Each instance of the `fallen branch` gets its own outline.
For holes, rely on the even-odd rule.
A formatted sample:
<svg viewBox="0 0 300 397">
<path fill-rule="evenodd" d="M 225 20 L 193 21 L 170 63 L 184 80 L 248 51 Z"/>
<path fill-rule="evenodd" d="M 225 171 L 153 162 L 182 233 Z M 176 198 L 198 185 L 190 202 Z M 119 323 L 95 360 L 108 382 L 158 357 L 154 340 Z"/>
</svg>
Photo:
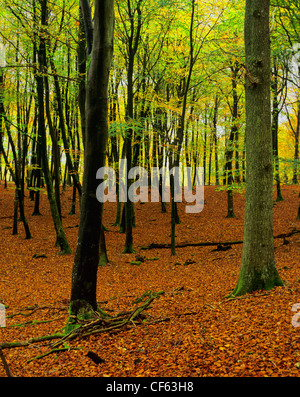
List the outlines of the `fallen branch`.
<svg viewBox="0 0 300 397">
<path fill-rule="evenodd" d="M 244 240 L 237 240 L 239 241 L 219 242 L 198 242 L 192 243 L 194 242 L 188 243 L 190 242 L 176 244 L 177 249 L 178 248 L 190 247 L 201 246 L 216 246 L 221 245 L 225 246 L 227 245 L 242 244 Z M 160 249 L 167 248 L 171 248 L 171 245 L 167 243 L 165 244 L 156 243 L 152 243 L 148 246 L 144 246 L 140 247 L 141 250 Z"/>
<path fill-rule="evenodd" d="M 43 337 L 30 338 L 30 339 L 26 341 L 14 342 L 5 342 L 1 344 L 0 345 L 0 350 L 6 348 L 25 347 L 35 343 L 61 338 L 64 335 L 60 333 L 55 333 L 57 334 L 42 336 Z"/>
<path fill-rule="evenodd" d="M 228 244 L 239 244 L 243 242 L 244 241 L 239 241 L 235 242 L 228 242 L 224 243 L 216 242 L 208 242 L 188 243 L 184 243 L 176 244 L 176 248 L 192 247 L 199 246 L 215 246 L 221 244 L 225 245 Z M 167 243 L 165 244 L 156 243 L 152 243 L 148 246 L 144 246 L 140 247 L 140 250 L 160 249 L 166 249 L 171 248 L 171 245 Z"/>
<path fill-rule="evenodd" d="M 27 317 L 30 316 L 39 310 L 46 310 L 44 309 L 63 311 L 61 310 L 66 310 L 66 308 L 57 308 L 49 306 L 41 306 L 41 307 L 34 305 L 35 306 L 31 306 L 20 309 L 21 311 L 7 316 L 7 318 L 12 318 L 16 316 L 23 316 Z M 24 313 L 23 311 L 31 311 L 28 313 Z"/>
<path fill-rule="evenodd" d="M 235 240 L 237 241 L 219 242 L 189 242 L 176 244 L 176 248 L 194 247 L 201 246 L 220 246 L 224 247 L 237 244 L 243 244 L 243 240 Z M 141 245 L 140 250 L 161 249 L 166 249 L 171 248 L 171 244 L 168 243 L 164 244 L 156 243 L 152 243 L 148 246 L 142 246 Z M 273 237 L 275 239 L 282 238 L 284 239 L 293 235 L 296 234 L 300 233 L 300 230 L 294 229 L 290 232 L 285 234 L 280 234 Z"/>
<path fill-rule="evenodd" d="M 143 303 L 135 308 L 131 311 L 122 312 L 114 316 L 107 318 L 100 317 L 95 320 L 87 320 L 85 323 L 81 324 L 56 342 L 52 344 L 51 348 L 56 348 L 63 343 L 74 339 L 78 337 L 85 337 L 96 334 L 105 332 L 109 332 L 118 330 L 126 326 L 131 324 L 135 325 L 142 322 L 146 316 L 142 316 L 142 312 L 146 310 L 154 299 L 158 298 L 164 292 L 162 291 L 155 293 L 151 291 L 147 291 L 133 303 L 139 303 L 143 300 Z"/>
<path fill-rule="evenodd" d="M 28 362 L 45 357 L 50 354 L 70 349 L 70 347 L 59 347 L 67 341 L 70 341 L 78 337 L 87 337 L 87 336 L 104 332 L 110 332 L 119 330 L 124 327 L 130 325 L 136 325 L 143 322 L 147 317 L 142 312 L 149 308 L 152 301 L 165 292 L 161 291 L 157 293 L 150 291 L 148 291 L 139 298 L 133 304 L 138 304 L 142 302 L 142 304 L 129 311 L 121 312 L 114 316 L 103 318 L 99 313 L 97 318 L 93 320 L 87 320 L 77 325 L 79 326 L 67 334 L 56 333 L 56 334 L 33 338 L 26 341 L 12 342 L 7 342 L 0 344 L 0 350 L 6 348 L 25 347 L 35 343 L 50 341 L 54 339 L 59 339 L 57 342 L 49 343 L 50 350 L 40 355 L 28 360 Z M 168 321 L 168 319 L 160 319 L 160 321 Z"/>
<path fill-rule="evenodd" d="M 59 348 L 53 349 L 45 353 L 27 360 L 27 363 L 29 363 L 35 360 L 40 359 L 44 357 L 53 353 L 69 350 L 69 347 L 65 347 L 63 348 Z"/>
</svg>

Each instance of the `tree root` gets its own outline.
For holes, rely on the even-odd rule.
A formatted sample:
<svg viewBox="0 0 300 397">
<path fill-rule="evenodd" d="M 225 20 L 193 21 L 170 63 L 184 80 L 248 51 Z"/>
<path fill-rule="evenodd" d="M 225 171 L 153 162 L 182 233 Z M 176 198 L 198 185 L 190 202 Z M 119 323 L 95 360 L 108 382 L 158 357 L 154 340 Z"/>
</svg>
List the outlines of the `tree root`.
<svg viewBox="0 0 300 397">
<path fill-rule="evenodd" d="M 57 339 L 61 338 L 63 335 L 62 333 L 55 333 L 57 334 L 43 336 L 41 337 L 30 338 L 30 339 L 26 341 L 14 342 L 5 342 L 1 344 L 0 345 L 0 349 L 11 348 L 20 347 L 24 347 L 28 346 L 32 344 L 46 341 L 50 340 Z"/>
<path fill-rule="evenodd" d="M 135 326 L 144 322 L 147 317 L 143 312 L 148 309 L 153 300 L 164 294 L 164 291 L 157 292 L 147 291 L 139 298 L 133 304 L 140 304 L 132 309 L 131 311 L 124 311 L 112 316 L 103 318 L 99 313 L 95 312 L 97 318 L 92 320 L 79 320 L 78 326 L 68 333 L 67 334 L 57 333 L 40 337 L 32 338 L 26 341 L 14 342 L 5 342 L 0 345 L 0 353 L 6 348 L 25 347 L 35 343 L 50 341 L 54 339 L 58 339 L 58 341 L 49 343 L 50 349 L 49 351 L 33 358 L 27 361 L 28 362 L 42 358 L 52 353 L 58 352 L 71 349 L 65 343 L 79 337 L 81 338 L 105 332 L 115 332 L 127 326 L 133 325 Z M 59 347 L 62 345 L 63 343 L 63 347 Z"/>
<path fill-rule="evenodd" d="M 154 299 L 158 298 L 162 294 L 165 292 L 161 291 L 157 293 L 150 291 L 148 291 L 141 296 L 133 303 L 137 303 L 144 302 L 139 306 L 135 307 L 132 311 L 121 312 L 114 316 L 104 318 L 101 316 L 93 320 L 89 320 L 83 321 L 82 319 L 79 327 L 73 329 L 72 331 L 65 335 L 59 340 L 51 345 L 52 348 L 56 348 L 65 342 L 72 340 L 78 337 L 85 337 L 96 334 L 104 332 L 110 332 L 118 330 L 128 325 L 136 325 L 144 321 L 146 316 L 141 313 L 146 310 Z"/>
</svg>

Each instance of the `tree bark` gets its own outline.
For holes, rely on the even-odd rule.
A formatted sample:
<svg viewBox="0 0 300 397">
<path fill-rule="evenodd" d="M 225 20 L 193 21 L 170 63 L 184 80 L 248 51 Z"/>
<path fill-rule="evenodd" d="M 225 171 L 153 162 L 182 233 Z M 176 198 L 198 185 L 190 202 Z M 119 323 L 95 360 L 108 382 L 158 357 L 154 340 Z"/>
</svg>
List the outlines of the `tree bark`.
<svg viewBox="0 0 300 397">
<path fill-rule="evenodd" d="M 273 77 L 272 90 L 273 98 L 272 121 L 272 133 L 273 153 L 273 157 L 275 172 L 275 177 L 277 192 L 277 196 L 276 201 L 284 201 L 281 191 L 280 177 L 279 170 L 279 161 L 278 140 L 279 112 L 278 93 L 278 67 L 276 57 L 274 57 L 273 68 Z"/>
<path fill-rule="evenodd" d="M 60 247 L 61 253 L 68 254 L 72 253 L 69 245 L 65 234 L 63 228 L 57 205 L 53 189 L 52 179 L 48 162 L 45 121 L 44 112 L 44 83 L 43 75 L 45 71 L 46 60 L 45 59 L 45 50 L 46 46 L 45 41 L 45 27 L 47 24 L 47 16 L 48 12 L 47 7 L 47 1 L 41 1 L 41 20 L 40 43 L 38 53 L 38 65 L 39 69 L 35 76 L 37 84 L 37 92 L 39 113 L 38 114 L 38 133 L 40 140 L 41 162 L 47 189 L 47 193 L 52 217 L 56 233 L 57 243 Z"/>
<path fill-rule="evenodd" d="M 269 289 L 283 284 L 276 268 L 274 254 L 273 225 L 273 172 L 270 91 L 270 47 L 269 14 L 270 0 L 246 0 L 245 21 L 246 78 L 245 86 L 246 100 L 246 142 L 247 170 L 245 204 L 245 216 L 244 239 L 241 268 L 237 284 L 232 294 L 234 296 L 246 294 L 256 290 Z"/>
<path fill-rule="evenodd" d="M 84 158 L 84 167 L 80 219 L 76 252 L 73 267 L 70 309 L 71 315 L 89 315 L 89 312 L 97 309 L 96 293 L 97 279 L 97 270 L 99 262 L 99 247 L 103 208 L 103 204 L 96 199 L 96 192 L 98 184 L 96 177 L 97 170 L 105 165 L 107 140 L 108 136 L 108 84 L 113 52 L 114 6 L 114 0 L 95 0 L 93 41 L 90 67 L 88 73 L 88 77 L 86 97 L 86 136 Z"/>
<path fill-rule="evenodd" d="M 230 135 L 227 144 L 225 156 L 226 158 L 227 184 L 227 218 L 235 218 L 233 196 L 233 192 L 232 185 L 234 181 L 233 171 L 232 170 L 233 160 L 234 146 L 236 141 L 236 137 L 238 133 L 238 119 L 239 115 L 238 108 L 237 80 L 237 75 L 240 67 L 238 63 L 231 67 L 232 75 L 232 98 L 233 102 L 232 107 L 232 121 Z"/>
<path fill-rule="evenodd" d="M 126 120 L 130 124 L 127 129 L 124 143 L 126 152 L 127 166 L 128 172 L 134 165 L 132 157 L 132 145 L 133 133 L 132 122 L 134 118 L 134 92 L 133 88 L 134 80 L 134 63 L 140 39 L 142 24 L 141 14 L 142 15 L 141 5 L 143 0 L 138 0 L 135 10 L 133 11 L 131 7 L 130 1 L 128 1 L 128 15 L 130 23 L 130 34 L 128 37 L 128 57 L 127 80 L 127 97 Z M 127 197 L 127 201 L 124 203 L 125 211 L 125 224 L 126 232 L 125 245 L 122 253 L 134 253 L 133 244 L 133 217 L 134 205 Z M 127 189 L 129 189 L 131 184 L 131 180 L 127 178 Z M 134 17 L 136 11 L 137 24 L 135 29 Z"/>
</svg>

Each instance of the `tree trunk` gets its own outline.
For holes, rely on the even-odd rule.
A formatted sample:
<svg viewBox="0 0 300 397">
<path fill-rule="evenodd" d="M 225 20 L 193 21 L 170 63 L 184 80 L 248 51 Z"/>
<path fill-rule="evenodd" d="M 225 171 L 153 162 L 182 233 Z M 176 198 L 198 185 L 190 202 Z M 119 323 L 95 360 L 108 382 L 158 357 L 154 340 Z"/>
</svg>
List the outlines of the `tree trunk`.
<svg viewBox="0 0 300 397">
<path fill-rule="evenodd" d="M 105 233 L 103 225 L 101 227 L 100 237 L 99 250 L 99 266 L 105 266 L 109 261 L 107 253 L 105 238 Z"/>
<path fill-rule="evenodd" d="M 237 82 L 237 74 L 239 69 L 239 65 L 231 66 L 232 76 L 232 93 L 233 97 L 232 116 L 232 122 L 230 134 L 229 139 L 227 143 L 226 153 L 225 155 L 226 159 L 227 181 L 227 214 L 226 218 L 235 218 L 233 203 L 233 194 L 232 185 L 234 181 L 232 168 L 233 160 L 234 146 L 238 132 L 238 119 L 239 115 L 238 108 Z"/>
<path fill-rule="evenodd" d="M 71 253 L 71 250 L 64 232 L 55 197 L 53 190 L 52 178 L 51 175 L 48 162 L 47 149 L 47 142 L 44 112 L 44 88 L 43 75 L 45 71 L 46 60 L 45 59 L 45 27 L 47 24 L 47 1 L 43 0 L 41 3 L 41 20 L 40 43 L 38 53 L 38 63 L 39 69 L 35 76 L 37 84 L 37 92 L 39 112 L 38 115 L 38 134 L 40 137 L 40 142 L 41 160 L 43 172 L 47 189 L 47 193 L 52 217 L 56 233 L 57 243 L 60 247 L 62 253 L 67 254 Z"/>
<path fill-rule="evenodd" d="M 3 147 L 2 136 L 2 131 L 3 119 L 4 119 L 9 142 L 11 147 L 15 164 L 15 173 L 10 167 L 9 169 L 13 180 L 16 186 L 14 218 L 17 218 L 13 225 L 13 234 L 17 234 L 17 226 L 18 206 L 19 203 L 20 217 L 24 226 L 26 237 L 26 239 L 31 239 L 31 234 L 27 220 L 25 216 L 24 201 L 24 190 L 21 186 L 21 174 L 20 165 L 10 129 L 10 126 L 6 115 L 3 100 L 4 96 L 4 84 L 3 71 L 1 66 L 0 68 L 0 120 L 1 126 L 0 130 L 1 140 L 1 146 L 0 150 L 4 157 L 6 165 L 8 165 L 8 159 L 6 155 Z"/>
<path fill-rule="evenodd" d="M 132 158 L 132 143 L 133 133 L 132 122 L 134 118 L 134 104 L 133 77 L 135 57 L 136 55 L 139 43 L 142 24 L 141 14 L 142 16 L 141 6 L 142 0 L 138 0 L 135 10 L 132 12 L 129 0 L 128 2 L 128 15 L 130 22 L 130 33 L 128 47 L 128 58 L 127 81 L 127 97 L 126 120 L 129 124 L 126 132 L 125 143 L 124 141 L 125 146 L 128 172 L 134 165 Z M 127 201 L 124 203 L 125 211 L 125 222 L 126 232 L 125 245 L 122 253 L 134 253 L 133 244 L 133 234 L 132 230 L 133 226 L 133 204 L 127 197 Z M 129 190 L 131 184 L 131 180 L 127 178 L 127 189 Z M 137 25 L 135 30 L 134 17 L 136 11 Z"/>
<path fill-rule="evenodd" d="M 55 197 L 58 211 L 60 218 L 62 218 L 61 211 L 60 188 L 60 152 L 58 142 L 57 132 L 55 130 L 53 125 L 50 107 L 50 92 L 49 85 L 48 76 L 46 73 L 44 77 L 45 97 L 45 107 L 49 130 L 51 138 L 52 144 L 52 153 L 53 169 L 54 189 Z M 46 59 L 46 51 L 43 58 Z"/>
<path fill-rule="evenodd" d="M 96 293 L 97 279 L 97 272 L 99 261 L 99 249 L 100 235 L 103 215 L 103 203 L 97 200 L 96 193 L 98 182 L 96 175 L 98 169 L 105 166 L 106 150 L 108 135 L 108 83 L 113 51 L 114 0 L 96 0 L 95 4 L 94 19 L 94 31 L 90 67 L 88 73 L 88 77 L 86 97 L 86 136 L 84 156 L 84 168 L 82 188 L 81 208 L 77 247 L 73 267 L 70 309 L 71 315 L 78 315 L 89 316 L 92 311 L 97 309 Z M 86 2 L 81 0 L 81 6 Z"/>
<path fill-rule="evenodd" d="M 82 141 L 84 147 L 85 141 L 85 127 L 86 123 L 85 116 L 86 87 L 86 42 L 84 30 L 84 23 L 82 11 L 81 6 L 79 8 L 79 26 L 77 54 L 78 70 L 79 79 L 78 90 L 78 102 L 80 114 L 81 121 Z"/>
<path fill-rule="evenodd" d="M 273 159 L 275 171 L 275 179 L 277 191 L 277 196 L 276 201 L 284 201 L 281 191 L 280 177 L 279 170 L 279 161 L 278 140 L 278 136 L 279 114 L 278 91 L 278 69 L 276 59 L 274 56 L 273 75 L 272 91 L 273 97 L 272 122 L 272 131 L 273 153 Z"/>
<path fill-rule="evenodd" d="M 204 134 L 203 151 L 203 163 L 204 181 L 204 187 L 206 184 L 206 167 L 207 149 L 207 106 L 205 107 L 204 122 Z"/>
<path fill-rule="evenodd" d="M 214 142 L 215 162 L 215 176 L 216 186 L 220 185 L 219 184 L 219 174 L 218 155 L 218 146 L 217 127 L 218 112 L 219 104 L 220 101 L 217 93 L 215 100 L 214 112 L 213 119 L 213 136 Z"/>
<path fill-rule="evenodd" d="M 298 173 L 299 153 L 299 147 L 300 119 L 300 99 L 298 99 L 298 102 L 297 107 L 298 105 L 297 114 L 297 124 L 296 128 L 294 132 L 295 140 L 294 156 L 293 173 L 293 177 L 292 182 L 293 184 L 297 184 L 298 180 Z"/>
<path fill-rule="evenodd" d="M 232 294 L 234 296 L 246 294 L 256 290 L 267 289 L 284 285 L 276 269 L 274 254 L 273 227 L 273 178 L 272 155 L 271 113 L 270 98 L 270 48 L 269 15 L 270 0 L 246 0 L 245 27 L 246 73 L 245 91 L 246 95 L 246 138 L 247 171 L 245 205 L 244 240 L 241 267 L 238 282 Z"/>
<path fill-rule="evenodd" d="M 178 126 L 176 130 L 176 135 L 174 143 L 176 147 L 175 156 L 174 160 L 172 165 L 172 159 L 170 159 L 170 168 L 174 166 L 179 168 L 180 162 L 180 158 L 184 135 L 185 122 L 187 106 L 187 100 L 193 69 L 195 63 L 194 52 L 194 44 L 193 31 L 194 27 L 195 7 L 195 0 L 192 0 L 191 3 L 192 8 L 191 11 L 190 26 L 189 35 L 189 47 L 190 51 L 189 56 L 189 61 L 187 77 L 181 80 L 182 86 L 179 92 L 180 92 L 179 98 L 182 103 L 181 113 Z M 175 244 L 175 230 L 176 224 L 180 223 L 177 209 L 177 205 L 175 201 L 174 182 L 174 175 L 171 175 L 170 181 L 171 197 L 171 255 L 176 255 Z"/>
</svg>

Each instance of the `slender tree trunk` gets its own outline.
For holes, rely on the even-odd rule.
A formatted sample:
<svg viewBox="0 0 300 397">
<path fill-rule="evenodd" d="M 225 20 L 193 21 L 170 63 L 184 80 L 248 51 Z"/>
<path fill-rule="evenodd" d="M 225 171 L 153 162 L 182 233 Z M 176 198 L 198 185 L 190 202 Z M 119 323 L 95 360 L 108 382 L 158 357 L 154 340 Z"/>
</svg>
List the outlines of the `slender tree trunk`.
<svg viewBox="0 0 300 397">
<path fill-rule="evenodd" d="M 246 294 L 256 290 L 269 289 L 283 284 L 276 268 L 274 256 L 273 227 L 273 175 L 270 89 L 270 63 L 269 0 L 246 0 L 245 25 L 246 73 L 246 137 L 247 171 L 245 205 L 245 215 L 244 238 L 241 268 L 237 284 L 232 294 L 234 296 Z"/>
<path fill-rule="evenodd" d="M 190 83 L 192 75 L 193 67 L 195 63 L 194 52 L 194 39 L 193 35 L 195 12 L 195 0 L 192 0 L 191 3 L 192 7 L 191 12 L 190 24 L 189 37 L 189 47 L 190 51 L 189 56 L 189 65 L 188 70 L 187 77 L 182 79 L 182 87 L 180 90 L 180 96 L 182 101 L 181 116 L 180 114 L 179 125 L 176 131 L 176 141 L 175 145 L 176 147 L 175 158 L 172 166 L 179 167 L 180 162 L 180 158 L 184 135 L 185 121 L 186 116 L 187 102 L 188 92 L 190 87 Z M 174 202 L 175 195 L 174 188 L 174 175 L 171 175 L 170 181 L 171 197 L 171 255 L 175 255 L 175 225 L 179 223 L 179 219 L 177 211 L 177 207 L 176 202 Z M 170 159 L 170 163 L 172 162 Z"/>
<path fill-rule="evenodd" d="M 20 218 L 22 221 L 25 229 L 26 239 L 30 239 L 32 237 L 27 220 L 25 216 L 24 203 L 24 189 L 22 189 L 21 184 L 20 175 L 21 177 L 20 165 L 10 129 L 10 125 L 9 125 L 5 111 L 3 100 L 4 94 L 4 80 L 2 67 L 0 67 L 0 118 L 1 128 L 0 132 L 1 138 L 1 151 L 4 157 L 6 165 L 8 165 L 8 159 L 5 152 L 3 147 L 2 136 L 2 130 L 3 120 L 4 118 L 7 133 L 9 141 L 12 151 L 15 164 L 15 172 L 10 168 L 10 172 L 13 180 L 16 186 L 15 199 L 15 203 L 14 218 L 16 218 L 13 227 L 13 234 L 17 234 L 17 225 L 18 205 L 20 212 Z"/>
<path fill-rule="evenodd" d="M 90 316 L 92 311 L 97 310 L 96 288 L 97 284 L 97 272 L 99 261 L 99 248 L 103 209 L 103 203 L 98 201 L 96 195 L 98 184 L 96 174 L 99 168 L 105 166 L 106 150 L 108 135 L 108 83 L 113 51 L 114 4 L 113 0 L 95 0 L 94 27 L 91 61 L 88 76 L 86 102 L 86 136 L 84 158 L 84 166 L 80 218 L 77 246 L 73 267 L 70 309 L 72 315 Z M 81 0 L 81 7 L 85 6 L 85 1 Z"/>
<path fill-rule="evenodd" d="M 74 166 L 74 162 L 71 155 L 71 152 L 66 130 L 62 99 L 60 86 L 57 74 L 55 65 L 53 60 L 50 56 L 50 62 L 51 68 L 54 78 L 54 82 L 56 95 L 58 112 L 59 116 L 59 126 L 63 141 L 67 164 L 68 164 L 68 170 L 74 184 L 77 190 L 80 198 L 81 197 L 82 189 L 78 173 Z"/>
<path fill-rule="evenodd" d="M 40 146 L 42 167 L 46 185 L 48 198 L 52 217 L 56 233 L 56 243 L 60 248 L 62 254 L 70 254 L 71 250 L 66 237 L 61 221 L 53 189 L 53 184 L 48 162 L 47 149 L 47 143 L 45 121 L 44 110 L 45 112 L 44 103 L 44 86 L 43 75 L 45 71 L 46 60 L 45 59 L 45 27 L 47 24 L 47 0 L 41 0 L 41 20 L 40 43 L 38 53 L 38 57 L 39 71 L 35 76 L 37 84 L 38 108 L 39 106 L 38 121 L 38 133 L 40 137 Z"/>
<path fill-rule="evenodd" d="M 227 188 L 227 218 L 234 218 L 235 216 L 233 202 L 233 192 L 232 185 L 234 181 L 232 168 L 233 160 L 234 146 L 236 139 L 235 139 L 238 132 L 238 118 L 239 114 L 238 109 L 237 81 L 237 75 L 239 68 L 239 66 L 231 67 L 232 73 L 232 94 L 233 98 L 232 115 L 232 122 L 230 134 L 229 139 L 227 143 L 226 156 L 227 183 L 228 187 Z"/>
<path fill-rule="evenodd" d="M 57 207 L 60 218 L 62 217 L 61 212 L 60 188 L 60 153 L 58 142 L 57 132 L 55 130 L 53 125 L 50 107 L 50 96 L 49 83 L 47 73 L 44 77 L 45 97 L 45 107 L 49 130 L 51 138 L 52 144 L 52 152 L 53 170 L 54 190 Z M 44 59 L 46 59 L 46 52 L 44 55 Z"/>
<path fill-rule="evenodd" d="M 100 234 L 99 253 L 99 266 L 105 266 L 109 261 L 107 253 L 105 238 L 105 233 L 103 225 L 102 225 Z"/>
<path fill-rule="evenodd" d="M 219 176 L 218 147 L 217 127 L 218 113 L 219 103 L 220 101 L 218 95 L 216 95 L 215 100 L 214 112 L 213 119 L 213 136 L 214 144 L 215 164 L 215 176 L 216 186 L 220 185 L 219 184 Z"/>
<path fill-rule="evenodd" d="M 41 215 L 40 210 L 40 199 L 41 177 L 42 172 L 41 169 L 41 153 L 40 144 L 41 138 L 38 133 L 38 101 L 39 100 L 35 99 L 35 110 L 34 129 L 36 137 L 35 151 L 35 155 L 31 157 L 35 159 L 34 163 L 35 167 L 33 171 L 34 173 L 34 185 L 35 189 L 34 196 L 34 208 L 32 216 L 37 216 Z M 37 34 L 35 29 L 34 37 L 33 50 L 33 55 L 34 75 L 36 75 L 37 71 Z M 36 27 L 37 20 L 36 17 L 36 5 L 35 0 L 33 0 L 33 6 L 34 14 L 33 18 Z"/>
<path fill-rule="evenodd" d="M 207 107 L 205 108 L 204 121 L 204 134 L 203 151 L 203 163 L 204 181 L 204 187 L 206 184 L 206 170 L 207 146 Z"/>
<path fill-rule="evenodd" d="M 295 140 L 294 157 L 293 174 L 293 178 L 292 180 L 293 184 L 297 184 L 298 180 L 299 158 L 299 145 L 300 125 L 300 97 L 298 100 L 297 119 L 297 123 L 296 128 L 294 132 Z"/>
<path fill-rule="evenodd" d="M 122 253 L 130 253 L 134 252 L 133 247 L 133 233 L 132 229 L 133 225 L 133 204 L 127 197 L 127 201 L 124 203 L 125 219 L 125 234 L 126 232 L 125 245 Z M 130 56 L 127 77 L 127 85 L 128 83 L 127 92 L 127 119 L 129 123 L 133 120 L 133 69 L 134 57 Z M 129 127 L 126 132 L 125 145 L 127 164 L 127 170 L 129 171 L 132 167 L 132 143 L 133 131 L 132 127 Z M 127 188 L 130 189 L 131 180 L 127 178 Z"/>
<path fill-rule="evenodd" d="M 276 59 L 274 56 L 273 69 L 273 80 L 271 88 L 272 88 L 273 99 L 272 120 L 272 131 L 273 153 L 273 159 L 275 171 L 275 179 L 277 191 L 277 196 L 276 201 L 284 201 L 281 191 L 281 187 L 279 169 L 279 162 L 278 139 L 278 135 L 279 115 L 278 92 L 278 71 Z"/>
<path fill-rule="evenodd" d="M 79 8 L 79 32 L 77 52 L 78 62 L 79 85 L 78 86 L 78 100 L 80 115 L 81 122 L 82 142 L 84 147 L 85 141 L 85 131 L 86 127 L 85 112 L 86 90 L 86 42 L 84 28 L 84 23 L 81 6 Z"/>
<path fill-rule="evenodd" d="M 128 58 L 127 81 L 127 97 L 126 118 L 128 123 L 131 124 L 134 117 L 134 106 L 133 77 L 135 57 L 136 55 L 139 43 L 142 24 L 141 14 L 142 16 L 141 5 L 143 0 L 138 0 L 134 13 L 128 0 L 128 15 L 130 22 L 130 33 L 128 47 Z M 122 253 L 130 253 L 134 252 L 133 245 L 133 222 L 134 216 L 133 212 L 134 210 L 132 202 L 127 197 L 127 201 L 124 203 L 125 211 L 125 216 L 126 232 L 125 245 Z M 127 169 L 128 171 L 134 166 L 132 156 L 132 149 L 133 129 L 131 125 L 126 130 L 125 145 L 127 164 Z M 127 178 L 127 189 L 130 189 L 131 180 Z M 136 29 L 134 22 L 136 12 L 137 18 L 137 24 Z"/>
</svg>

